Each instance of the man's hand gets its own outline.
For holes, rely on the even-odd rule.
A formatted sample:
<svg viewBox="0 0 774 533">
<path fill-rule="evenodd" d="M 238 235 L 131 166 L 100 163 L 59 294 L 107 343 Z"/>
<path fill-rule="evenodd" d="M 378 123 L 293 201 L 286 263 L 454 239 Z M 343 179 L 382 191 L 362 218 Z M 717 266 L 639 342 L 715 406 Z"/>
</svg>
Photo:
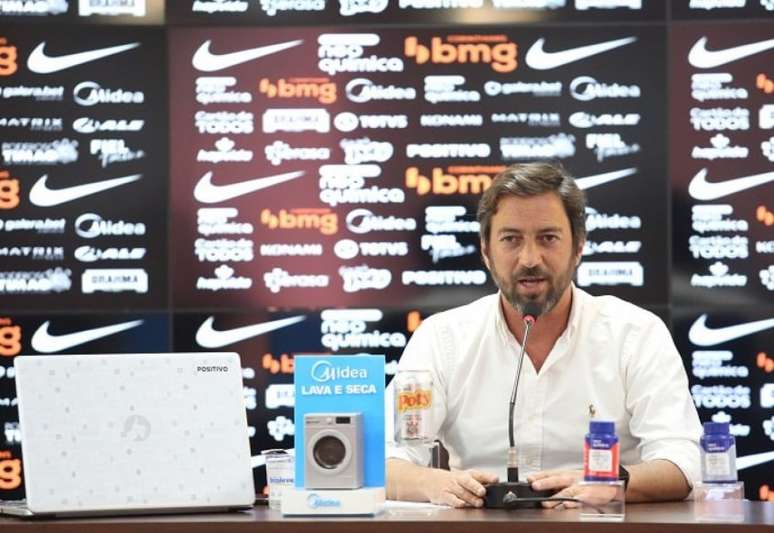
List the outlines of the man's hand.
<svg viewBox="0 0 774 533">
<path fill-rule="evenodd" d="M 484 502 L 485 489 L 483 484 L 496 483 L 499 478 L 495 475 L 474 470 L 454 471 L 438 470 L 434 469 L 428 477 L 428 492 L 429 498 L 432 503 L 457 507 L 482 507 Z"/>
<path fill-rule="evenodd" d="M 553 497 L 575 497 L 579 496 L 577 483 L 583 479 L 583 470 L 551 470 L 549 471 L 542 471 L 528 476 L 527 480 L 531 483 L 531 487 L 535 490 L 551 490 L 556 491 Z M 552 508 L 563 502 L 542 502 L 543 507 Z M 563 507 L 573 507 L 577 506 L 571 502 L 566 502 Z"/>
</svg>

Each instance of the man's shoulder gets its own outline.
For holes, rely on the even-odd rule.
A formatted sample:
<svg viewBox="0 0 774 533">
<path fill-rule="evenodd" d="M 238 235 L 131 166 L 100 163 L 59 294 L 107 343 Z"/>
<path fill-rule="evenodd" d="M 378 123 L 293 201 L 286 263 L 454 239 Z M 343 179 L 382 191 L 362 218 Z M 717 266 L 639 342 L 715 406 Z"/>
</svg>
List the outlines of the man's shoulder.
<svg viewBox="0 0 774 533">
<path fill-rule="evenodd" d="M 576 288 L 583 299 L 583 310 L 584 318 L 590 318 L 596 320 L 612 321 L 621 326 L 630 324 L 639 328 L 650 326 L 656 323 L 664 322 L 653 312 L 616 296 L 606 295 L 595 296 Z"/>
</svg>

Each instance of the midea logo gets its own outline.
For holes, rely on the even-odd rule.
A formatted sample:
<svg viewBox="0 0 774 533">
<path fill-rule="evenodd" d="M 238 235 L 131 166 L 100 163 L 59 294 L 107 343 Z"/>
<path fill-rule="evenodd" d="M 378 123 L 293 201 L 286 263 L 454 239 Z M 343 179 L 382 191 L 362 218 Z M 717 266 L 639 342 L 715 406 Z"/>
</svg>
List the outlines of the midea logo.
<svg viewBox="0 0 774 533">
<path fill-rule="evenodd" d="M 327 499 L 322 497 L 315 493 L 311 493 L 307 498 L 307 504 L 310 508 L 314 509 L 323 508 L 341 508 L 341 501 L 336 499 L 329 498 Z"/>
<path fill-rule="evenodd" d="M 214 372 L 224 372 L 222 373 L 228 372 L 228 366 L 197 366 L 196 368 L 197 372 L 211 373 Z"/>
<path fill-rule="evenodd" d="M 336 367 L 329 361 L 323 360 L 315 363 L 311 369 L 311 378 L 318 382 L 323 383 L 336 379 L 363 379 L 367 378 L 367 370 L 349 367 Z"/>
</svg>

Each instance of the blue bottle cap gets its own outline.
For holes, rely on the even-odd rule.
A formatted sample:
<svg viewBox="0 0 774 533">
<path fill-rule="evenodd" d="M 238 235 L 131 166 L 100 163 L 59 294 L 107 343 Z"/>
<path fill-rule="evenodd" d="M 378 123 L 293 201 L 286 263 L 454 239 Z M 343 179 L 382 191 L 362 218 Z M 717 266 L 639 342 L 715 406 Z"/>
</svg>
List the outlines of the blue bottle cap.
<svg viewBox="0 0 774 533">
<path fill-rule="evenodd" d="M 589 433 L 594 434 L 615 434 L 615 425 L 613 421 L 603 421 L 591 420 L 589 428 Z"/>
<path fill-rule="evenodd" d="M 730 424 L 727 422 L 705 422 L 703 425 L 704 433 L 707 434 L 728 435 L 730 432 Z"/>
</svg>

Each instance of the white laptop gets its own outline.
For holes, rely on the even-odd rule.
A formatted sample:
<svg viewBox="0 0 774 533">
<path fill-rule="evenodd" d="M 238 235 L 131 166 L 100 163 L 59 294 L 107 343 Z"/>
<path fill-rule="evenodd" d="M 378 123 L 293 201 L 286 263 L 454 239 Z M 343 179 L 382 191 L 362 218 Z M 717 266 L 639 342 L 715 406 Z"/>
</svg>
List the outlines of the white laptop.
<svg viewBox="0 0 774 533">
<path fill-rule="evenodd" d="M 172 353 L 164 354 L 139 354 L 19 356 L 14 359 L 26 494 L 25 506 L 3 501 L 0 512 L 24 516 L 51 515 L 58 516 L 220 511 L 252 507 L 255 497 L 240 361 L 236 353 Z"/>
</svg>

